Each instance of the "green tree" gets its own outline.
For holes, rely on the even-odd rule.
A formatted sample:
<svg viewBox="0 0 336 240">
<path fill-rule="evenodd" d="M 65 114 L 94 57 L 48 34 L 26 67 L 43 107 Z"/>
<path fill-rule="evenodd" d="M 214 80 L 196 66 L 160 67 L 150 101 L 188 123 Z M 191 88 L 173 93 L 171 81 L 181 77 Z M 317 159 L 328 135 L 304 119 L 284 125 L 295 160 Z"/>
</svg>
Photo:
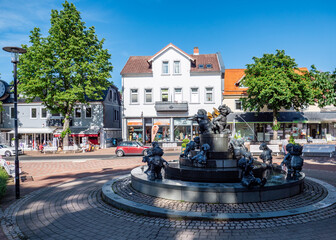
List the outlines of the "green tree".
<svg viewBox="0 0 336 240">
<path fill-rule="evenodd" d="M 273 112 L 273 123 L 274 129 L 273 139 L 277 139 L 277 128 L 278 124 L 277 117 L 279 112 L 282 108 L 287 109 L 292 107 L 297 110 L 308 105 L 313 100 L 313 91 L 311 87 L 311 80 L 306 76 L 305 72 L 298 69 L 294 59 L 286 55 L 284 50 L 276 50 L 276 54 L 264 54 L 262 58 L 253 57 L 254 63 L 246 65 L 245 76 L 242 81 L 242 84 L 247 87 L 246 97 L 241 98 L 244 110 L 256 111 L 258 112 L 265 107 L 270 108 Z"/>
<path fill-rule="evenodd" d="M 88 98 L 93 99 L 97 99 L 101 98 L 103 91 L 111 84 L 108 80 L 111 76 L 110 72 L 114 69 L 109 61 L 111 56 L 106 49 L 103 49 L 104 39 L 100 41 L 96 35 L 94 27 L 86 28 L 74 4 L 66 2 L 63 5 L 64 9 L 60 11 L 54 10 L 51 11 L 51 25 L 48 37 L 42 37 L 39 28 L 34 28 L 30 36 L 31 47 L 22 46 L 28 50 L 26 54 L 22 55 L 18 68 L 19 92 L 25 96 L 28 102 L 32 101 L 36 97 L 40 98 L 44 105 L 53 113 L 61 113 L 64 117 L 64 122 L 62 136 L 64 137 L 63 142 L 63 146 L 68 146 L 69 124 L 75 105 L 81 103 L 86 103 Z"/>
<path fill-rule="evenodd" d="M 309 76 L 312 80 L 312 85 L 315 92 L 314 93 L 314 100 L 318 105 L 321 108 L 329 105 L 333 105 L 336 106 L 336 68 L 334 72 L 334 73 L 318 71 L 314 65 L 313 66 L 312 64 L 310 72 L 309 70 Z"/>
</svg>

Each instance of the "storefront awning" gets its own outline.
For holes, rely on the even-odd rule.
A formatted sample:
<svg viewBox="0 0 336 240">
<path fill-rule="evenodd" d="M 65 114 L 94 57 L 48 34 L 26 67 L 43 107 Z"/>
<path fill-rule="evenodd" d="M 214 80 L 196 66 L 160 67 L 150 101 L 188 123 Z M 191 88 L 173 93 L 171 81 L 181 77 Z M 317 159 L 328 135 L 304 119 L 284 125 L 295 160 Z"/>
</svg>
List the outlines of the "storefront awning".
<svg viewBox="0 0 336 240">
<path fill-rule="evenodd" d="M 52 133 L 56 130 L 51 128 L 46 127 L 42 128 L 20 128 L 19 126 L 18 131 L 18 133 L 21 134 L 45 134 Z M 14 130 L 12 130 L 8 133 L 14 133 Z"/>
<path fill-rule="evenodd" d="M 280 112 L 278 116 L 278 122 L 283 123 L 311 123 L 332 122 L 336 122 L 336 112 Z M 232 124 L 234 120 L 237 123 L 241 122 L 256 123 L 273 123 L 273 112 L 262 112 L 258 113 L 248 112 L 240 114 L 238 113 L 233 113 L 228 116 L 228 122 Z"/>
<path fill-rule="evenodd" d="M 98 137 L 99 135 L 99 129 L 95 128 L 94 129 L 80 128 L 70 128 L 71 133 L 70 136 L 75 137 Z M 59 129 L 55 132 L 54 137 L 59 137 L 62 131 L 62 129 Z"/>
</svg>

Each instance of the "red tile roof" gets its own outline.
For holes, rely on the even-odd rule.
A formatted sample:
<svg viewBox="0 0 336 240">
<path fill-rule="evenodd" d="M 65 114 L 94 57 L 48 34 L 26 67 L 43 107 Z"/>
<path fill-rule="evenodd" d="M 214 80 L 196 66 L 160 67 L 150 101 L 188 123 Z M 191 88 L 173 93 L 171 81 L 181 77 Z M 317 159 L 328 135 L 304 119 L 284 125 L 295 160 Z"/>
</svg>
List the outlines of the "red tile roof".
<svg viewBox="0 0 336 240">
<path fill-rule="evenodd" d="M 170 46 L 174 47 L 186 55 L 191 58 L 191 72 L 220 72 L 220 67 L 219 62 L 216 54 L 209 54 L 191 55 L 187 54 L 172 44 L 169 44 L 153 56 L 131 56 L 128 60 L 121 72 L 121 75 L 127 74 L 152 73 L 151 65 L 148 61 L 154 58 L 158 54 Z M 213 68 L 206 68 L 206 64 L 211 64 Z M 203 64 L 204 68 L 202 69 L 199 68 L 199 64 Z"/>
<path fill-rule="evenodd" d="M 121 75 L 125 74 L 136 73 L 152 73 L 151 63 L 150 65 L 148 61 L 148 60 L 153 56 L 131 56 L 128 60 L 121 72 Z"/>
<path fill-rule="evenodd" d="M 239 84 L 237 84 L 245 75 L 245 70 L 247 69 L 227 69 L 225 70 L 224 83 L 224 90 L 223 95 L 227 96 L 230 95 L 242 95 L 246 92 L 247 88 L 243 88 L 239 87 Z M 309 70 L 305 67 L 303 67 L 298 69 L 304 72 Z M 301 75 L 303 74 L 303 73 L 297 70 L 293 70 L 297 73 Z"/>
<path fill-rule="evenodd" d="M 217 54 L 201 54 L 199 55 L 189 55 L 196 60 L 193 62 L 191 64 L 191 72 L 219 72 L 220 70 L 219 62 L 218 61 Z M 201 69 L 199 68 L 199 64 L 203 64 L 205 68 Z M 207 63 L 212 65 L 212 68 L 206 68 Z"/>
<path fill-rule="evenodd" d="M 245 74 L 245 69 L 227 69 L 225 70 L 224 83 L 224 90 L 223 95 L 240 95 L 244 94 L 245 91 L 246 93 L 247 88 L 240 88 L 236 83 L 241 79 L 242 79 Z"/>
</svg>

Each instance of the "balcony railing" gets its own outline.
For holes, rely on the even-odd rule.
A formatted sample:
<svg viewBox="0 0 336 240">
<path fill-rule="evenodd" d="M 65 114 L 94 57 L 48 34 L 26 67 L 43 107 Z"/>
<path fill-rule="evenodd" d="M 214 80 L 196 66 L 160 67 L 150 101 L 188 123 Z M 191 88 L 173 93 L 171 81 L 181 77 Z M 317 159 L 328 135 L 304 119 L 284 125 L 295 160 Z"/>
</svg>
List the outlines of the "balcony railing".
<svg viewBox="0 0 336 240">
<path fill-rule="evenodd" d="M 157 112 L 187 112 L 188 110 L 188 103 L 186 102 L 166 102 L 158 101 L 160 102 L 155 102 L 155 108 Z"/>
</svg>

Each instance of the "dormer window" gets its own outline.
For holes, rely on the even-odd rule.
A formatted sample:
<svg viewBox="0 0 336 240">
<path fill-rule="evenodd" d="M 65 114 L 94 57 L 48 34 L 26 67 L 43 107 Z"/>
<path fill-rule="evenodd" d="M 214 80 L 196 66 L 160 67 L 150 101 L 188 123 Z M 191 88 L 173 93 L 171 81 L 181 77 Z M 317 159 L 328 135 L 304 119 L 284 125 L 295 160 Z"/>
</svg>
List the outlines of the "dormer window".
<svg viewBox="0 0 336 240">
<path fill-rule="evenodd" d="M 199 64 L 198 67 L 200 69 L 204 69 L 204 65 L 203 64 Z"/>
<path fill-rule="evenodd" d="M 212 64 L 208 64 L 207 63 L 206 68 L 210 68 L 208 69 L 212 68 Z"/>
</svg>

